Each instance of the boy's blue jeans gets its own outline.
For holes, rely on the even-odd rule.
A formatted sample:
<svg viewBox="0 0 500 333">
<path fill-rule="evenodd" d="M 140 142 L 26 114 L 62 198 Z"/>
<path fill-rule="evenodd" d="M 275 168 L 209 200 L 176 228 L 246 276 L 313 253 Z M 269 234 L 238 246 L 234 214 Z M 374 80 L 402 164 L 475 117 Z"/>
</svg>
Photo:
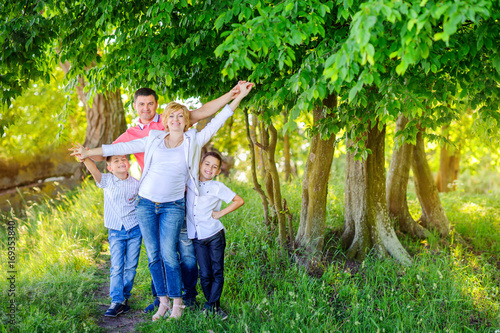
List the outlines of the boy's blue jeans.
<svg viewBox="0 0 500 333">
<path fill-rule="evenodd" d="M 207 301 L 203 307 L 209 310 L 214 310 L 220 307 L 220 298 L 223 290 L 224 278 L 224 251 L 226 246 L 225 231 L 221 230 L 217 234 L 205 239 L 193 239 L 197 259 L 199 267 L 200 283 L 206 299 Z"/>
<path fill-rule="evenodd" d="M 184 220 L 185 212 L 185 202 L 184 198 L 176 201 L 163 203 L 157 203 L 142 197 L 138 196 L 136 204 L 136 212 L 148 257 L 149 267 L 158 296 L 168 296 L 173 298 L 182 297 L 181 286 L 181 271 L 177 253 L 180 231 Z M 164 269 L 162 268 L 162 260 L 163 258 Z"/>
<path fill-rule="evenodd" d="M 122 227 L 121 231 L 109 229 L 108 236 L 111 257 L 110 280 L 110 295 L 113 303 L 123 303 L 126 299 L 130 298 L 139 259 L 142 238 L 139 225 L 127 231 Z"/>
</svg>

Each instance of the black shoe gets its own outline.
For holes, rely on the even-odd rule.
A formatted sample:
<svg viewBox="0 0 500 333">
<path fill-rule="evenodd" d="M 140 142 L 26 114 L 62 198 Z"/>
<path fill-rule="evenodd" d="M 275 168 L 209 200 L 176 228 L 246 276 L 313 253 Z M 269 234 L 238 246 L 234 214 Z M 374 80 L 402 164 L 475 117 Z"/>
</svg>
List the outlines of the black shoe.
<svg viewBox="0 0 500 333">
<path fill-rule="evenodd" d="M 195 298 L 190 298 L 192 299 L 184 299 L 183 302 L 186 307 L 192 310 L 198 310 L 200 306 L 198 302 L 197 302 Z"/>
<path fill-rule="evenodd" d="M 121 313 L 125 313 L 124 314 L 129 312 L 130 311 L 130 307 L 128 303 L 128 299 L 125 299 L 125 302 L 123 304 L 123 312 Z"/>
<path fill-rule="evenodd" d="M 160 301 L 158 297 L 157 296 L 153 303 L 149 305 L 144 309 L 144 313 L 149 313 L 154 311 L 155 309 L 155 308 L 159 307 L 160 303 Z"/>
<path fill-rule="evenodd" d="M 221 318 L 222 321 L 226 320 L 228 317 L 228 315 L 220 308 L 218 308 L 215 313 L 216 313 L 217 316 Z"/>
<path fill-rule="evenodd" d="M 116 317 L 120 314 L 124 312 L 124 305 L 120 303 L 111 303 L 111 305 L 105 313 L 104 315 L 108 317 Z"/>
</svg>

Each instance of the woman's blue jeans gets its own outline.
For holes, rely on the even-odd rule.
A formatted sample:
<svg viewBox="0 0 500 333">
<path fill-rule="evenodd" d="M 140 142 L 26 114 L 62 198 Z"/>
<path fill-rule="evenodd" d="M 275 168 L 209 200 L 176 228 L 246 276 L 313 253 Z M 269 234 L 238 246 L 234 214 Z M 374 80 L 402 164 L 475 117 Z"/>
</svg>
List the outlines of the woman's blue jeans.
<svg viewBox="0 0 500 333">
<path fill-rule="evenodd" d="M 180 266 L 177 254 L 177 250 L 180 232 L 184 219 L 185 211 L 185 202 L 184 198 L 173 202 L 159 203 L 153 202 L 145 198 L 138 196 L 136 208 L 136 212 L 145 246 L 149 264 L 150 271 L 156 290 L 158 296 L 165 296 L 176 298 L 182 296 L 181 287 L 182 287 Z M 162 267 L 162 257 L 165 270 L 165 272 Z"/>
</svg>

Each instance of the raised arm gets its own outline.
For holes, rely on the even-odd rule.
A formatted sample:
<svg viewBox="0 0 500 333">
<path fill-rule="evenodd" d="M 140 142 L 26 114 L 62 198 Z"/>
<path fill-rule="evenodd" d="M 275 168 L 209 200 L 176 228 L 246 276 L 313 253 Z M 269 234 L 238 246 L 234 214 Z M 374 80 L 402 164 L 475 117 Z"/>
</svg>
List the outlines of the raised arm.
<svg viewBox="0 0 500 333">
<path fill-rule="evenodd" d="M 242 99 L 247 96 L 252 89 L 254 85 L 253 83 L 247 82 L 245 81 L 239 84 L 238 84 L 240 92 L 229 105 L 233 111 L 238 107 Z"/>
<path fill-rule="evenodd" d="M 207 118 L 213 115 L 221 109 L 238 95 L 240 91 L 240 84 L 247 81 L 238 81 L 240 82 L 227 93 L 218 98 L 206 103 L 198 109 L 191 112 L 190 116 L 191 120 L 191 124 L 194 124 L 199 121 Z"/>
<path fill-rule="evenodd" d="M 88 170 L 92 175 L 97 183 L 101 183 L 102 175 L 101 173 L 95 164 L 90 158 L 87 158 L 83 160 L 83 162 Z"/>
<path fill-rule="evenodd" d="M 240 102 L 244 97 L 248 95 L 254 84 L 245 82 L 238 84 L 240 92 L 229 106 L 226 106 L 197 134 L 196 139 L 199 145 L 202 146 L 206 144 L 217 132 L 224 124 L 227 119 L 233 115 L 235 107 L 236 109 Z"/>
<path fill-rule="evenodd" d="M 69 154 L 72 156 L 76 156 L 80 159 L 83 160 L 92 156 L 101 156 L 103 155 L 103 151 L 101 147 L 91 149 L 87 149 L 77 142 L 74 146 L 68 149 L 74 153 Z"/>
</svg>

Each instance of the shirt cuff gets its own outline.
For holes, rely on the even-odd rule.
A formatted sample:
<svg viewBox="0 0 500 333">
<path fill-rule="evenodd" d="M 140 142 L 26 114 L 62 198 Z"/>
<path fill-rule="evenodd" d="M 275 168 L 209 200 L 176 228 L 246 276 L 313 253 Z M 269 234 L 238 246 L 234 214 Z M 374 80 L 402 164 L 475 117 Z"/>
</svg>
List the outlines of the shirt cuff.
<svg viewBox="0 0 500 333">
<path fill-rule="evenodd" d="M 114 152 L 113 146 L 112 144 L 110 145 L 102 145 L 103 155 L 105 157 L 115 155 Z"/>
</svg>

